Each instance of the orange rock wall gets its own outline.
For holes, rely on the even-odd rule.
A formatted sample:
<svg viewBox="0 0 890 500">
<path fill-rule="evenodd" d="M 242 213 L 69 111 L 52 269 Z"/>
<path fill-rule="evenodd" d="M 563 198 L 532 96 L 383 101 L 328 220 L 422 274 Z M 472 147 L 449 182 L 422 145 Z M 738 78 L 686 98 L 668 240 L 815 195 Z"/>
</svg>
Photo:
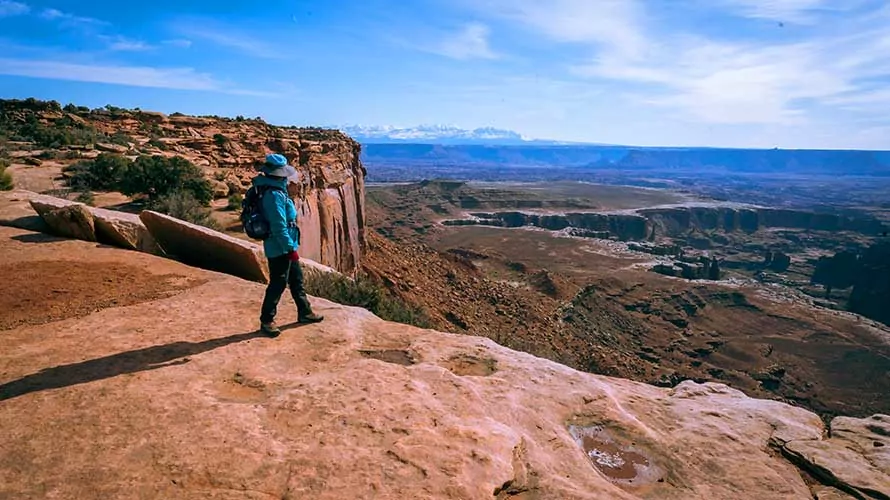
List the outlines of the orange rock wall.
<svg viewBox="0 0 890 500">
<path fill-rule="evenodd" d="M 2 101 L 1 111 L 9 120 L 22 121 L 35 117 L 46 125 L 63 119 L 66 126 L 89 126 L 107 135 L 122 134 L 129 139 L 127 144 L 97 144 L 79 149 L 112 150 L 131 157 L 144 154 L 184 157 L 203 169 L 214 184 L 215 198 L 224 198 L 234 193 L 245 192 L 266 154 L 273 152 L 284 154 L 299 171 L 300 175 L 291 191 L 297 204 L 302 237 L 300 255 L 346 273 L 352 273 L 360 266 L 364 236 L 364 184 L 365 170 L 360 161 L 360 144 L 337 130 L 272 126 L 259 119 L 199 117 L 134 110 L 108 109 L 65 111 L 57 103 L 34 101 Z"/>
</svg>

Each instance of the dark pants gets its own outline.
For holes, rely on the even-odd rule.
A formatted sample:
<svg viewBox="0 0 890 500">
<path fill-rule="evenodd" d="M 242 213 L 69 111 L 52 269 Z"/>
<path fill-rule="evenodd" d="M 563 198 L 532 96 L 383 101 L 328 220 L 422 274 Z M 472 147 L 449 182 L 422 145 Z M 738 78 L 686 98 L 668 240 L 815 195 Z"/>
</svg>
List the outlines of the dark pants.
<svg viewBox="0 0 890 500">
<path fill-rule="evenodd" d="M 277 307 L 284 290 L 289 285 L 291 290 L 291 294 L 297 306 L 299 317 L 303 317 L 312 313 L 310 305 L 304 288 L 303 273 L 299 262 L 291 262 L 286 255 L 268 259 L 270 274 L 270 281 L 266 290 L 262 308 L 260 320 L 264 323 L 272 323 L 277 313 Z"/>
</svg>

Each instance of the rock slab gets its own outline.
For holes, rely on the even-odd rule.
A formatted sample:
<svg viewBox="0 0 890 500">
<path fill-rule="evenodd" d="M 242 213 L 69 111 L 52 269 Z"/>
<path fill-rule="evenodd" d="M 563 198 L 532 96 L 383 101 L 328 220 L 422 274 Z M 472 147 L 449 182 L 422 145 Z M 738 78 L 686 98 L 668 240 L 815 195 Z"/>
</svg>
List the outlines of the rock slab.
<svg viewBox="0 0 890 500">
<path fill-rule="evenodd" d="M 46 223 L 53 234 L 64 237 L 93 242 L 97 241 L 96 229 L 92 213 L 85 205 L 57 198 L 46 196 L 37 196 L 30 199 L 30 204 L 38 214 Z"/>
<path fill-rule="evenodd" d="M 248 280 L 268 284 L 268 273 L 262 251 L 259 246 L 198 225 L 193 224 L 153 211 L 143 211 L 139 217 L 154 238 L 166 254 L 184 263 L 204 269 L 226 273 Z"/>
<path fill-rule="evenodd" d="M 98 208 L 93 208 L 91 212 L 93 216 L 98 240 L 109 243 L 122 248 L 140 251 L 156 255 L 163 255 L 163 251 L 140 218 L 140 215 Z"/>
</svg>

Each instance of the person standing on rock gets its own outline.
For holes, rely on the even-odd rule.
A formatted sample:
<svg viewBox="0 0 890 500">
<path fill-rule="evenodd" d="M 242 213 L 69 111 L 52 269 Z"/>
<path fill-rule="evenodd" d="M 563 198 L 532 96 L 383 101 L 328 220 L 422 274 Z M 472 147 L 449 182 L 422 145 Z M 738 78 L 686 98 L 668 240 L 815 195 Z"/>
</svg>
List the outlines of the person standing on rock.
<svg viewBox="0 0 890 500">
<path fill-rule="evenodd" d="M 298 323 L 316 323 L 322 321 L 323 317 L 313 312 L 304 288 L 303 274 L 299 260 L 299 230 L 297 224 L 297 209 L 287 191 L 288 177 L 296 174 L 296 169 L 290 165 L 285 157 L 279 154 L 269 154 L 259 176 L 253 179 L 253 186 L 268 188 L 262 198 L 262 211 L 269 225 L 270 235 L 263 243 L 265 254 L 268 260 L 270 279 L 263 301 L 260 319 L 262 332 L 276 338 L 281 332 L 274 322 L 277 311 L 277 307 L 284 290 L 289 286 L 298 310 Z"/>
</svg>

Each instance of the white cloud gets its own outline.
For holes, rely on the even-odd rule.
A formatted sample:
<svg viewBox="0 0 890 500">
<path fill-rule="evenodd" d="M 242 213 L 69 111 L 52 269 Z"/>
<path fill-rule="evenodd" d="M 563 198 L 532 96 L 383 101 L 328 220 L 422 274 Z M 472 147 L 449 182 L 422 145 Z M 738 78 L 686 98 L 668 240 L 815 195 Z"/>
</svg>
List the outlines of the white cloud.
<svg viewBox="0 0 890 500">
<path fill-rule="evenodd" d="M 280 48 L 250 36 L 225 28 L 214 28 L 191 26 L 184 23 L 177 28 L 179 32 L 190 39 L 204 40 L 220 46 L 230 48 L 254 57 L 269 59 L 281 59 L 286 57 Z"/>
<path fill-rule="evenodd" d="M 182 39 L 173 39 L 171 40 L 166 40 L 162 42 L 164 45 L 181 48 L 190 48 L 192 44 L 192 40 Z"/>
<path fill-rule="evenodd" d="M 555 0 L 544 2 L 537 0 L 480 0 L 475 4 L 476 8 L 500 18 L 517 22 L 531 30 L 558 42 L 591 43 L 603 46 L 627 56 L 635 56 L 646 50 L 649 45 L 643 30 L 644 11 L 641 4 L 633 0 Z"/>
<path fill-rule="evenodd" d="M 89 17 L 79 16 L 51 8 L 43 10 L 40 15 L 44 19 L 72 25 L 107 25 L 107 22 L 97 19 Z"/>
<path fill-rule="evenodd" d="M 154 50 L 156 47 L 143 41 L 130 39 L 123 37 L 103 37 L 108 43 L 108 50 L 124 52 L 139 52 L 143 51 Z"/>
<path fill-rule="evenodd" d="M 830 0 L 719 0 L 718 5 L 722 5 L 741 16 L 757 19 L 766 19 L 781 22 L 801 24 L 812 24 L 816 22 L 819 15 L 839 11 L 852 10 L 862 3 L 862 0 L 846 0 L 842 1 Z"/>
<path fill-rule="evenodd" d="M 477 58 L 482 59 L 494 59 L 499 56 L 490 48 L 488 41 L 490 30 L 487 26 L 477 23 L 472 23 L 466 25 L 456 33 L 447 37 L 439 43 L 430 47 L 428 51 L 455 59 L 462 60 Z"/>
<path fill-rule="evenodd" d="M 9 0 L 0 0 L 0 18 L 22 15 L 26 14 L 30 12 L 30 7 L 26 4 Z"/>
<path fill-rule="evenodd" d="M 0 74 L 37 78 L 110 84 L 141 87 L 202 91 L 210 91 L 242 95 L 265 96 L 274 96 L 271 93 L 240 89 L 225 84 L 215 79 L 210 74 L 198 72 L 191 68 L 161 68 L 137 66 L 79 64 L 49 60 L 34 60 L 0 59 Z"/>
<path fill-rule="evenodd" d="M 890 16 L 880 9 L 845 15 L 840 25 L 837 19 L 822 20 L 817 33 L 766 42 L 753 39 L 708 37 L 678 31 L 670 25 L 658 23 L 658 10 L 649 3 L 632 0 L 604 0 L 600 3 L 581 0 L 557 0 L 546 5 L 530 0 L 486 0 L 481 5 L 491 14 L 514 22 L 550 40 L 587 47 L 593 55 L 588 64 L 570 64 L 571 73 L 594 82 L 610 81 L 624 83 L 637 102 L 678 111 L 688 118 L 706 123 L 729 124 L 783 124 L 800 123 L 810 118 L 814 109 L 839 103 L 842 96 L 851 105 L 850 97 L 869 91 L 875 78 L 890 79 Z M 799 20 L 811 10 L 835 8 L 825 0 L 722 0 L 722 8 L 742 9 L 749 16 L 787 15 Z M 885 92 L 872 92 L 860 98 L 890 108 Z M 850 5 L 864 6 L 862 0 L 851 0 Z M 698 0 L 688 0 L 687 7 Z"/>
<path fill-rule="evenodd" d="M 600 58 L 589 66 L 577 68 L 577 72 L 584 75 L 642 84 L 651 84 L 646 88 L 652 89 L 644 99 L 649 103 L 676 108 L 702 121 L 713 123 L 796 123 L 805 113 L 801 101 L 817 101 L 856 90 L 852 72 L 845 73 L 838 68 L 843 59 L 827 60 L 824 53 L 831 48 L 815 41 L 772 46 L 735 43 L 721 43 L 694 37 L 687 37 L 669 41 L 657 53 L 642 61 L 630 61 L 611 55 Z"/>
</svg>

